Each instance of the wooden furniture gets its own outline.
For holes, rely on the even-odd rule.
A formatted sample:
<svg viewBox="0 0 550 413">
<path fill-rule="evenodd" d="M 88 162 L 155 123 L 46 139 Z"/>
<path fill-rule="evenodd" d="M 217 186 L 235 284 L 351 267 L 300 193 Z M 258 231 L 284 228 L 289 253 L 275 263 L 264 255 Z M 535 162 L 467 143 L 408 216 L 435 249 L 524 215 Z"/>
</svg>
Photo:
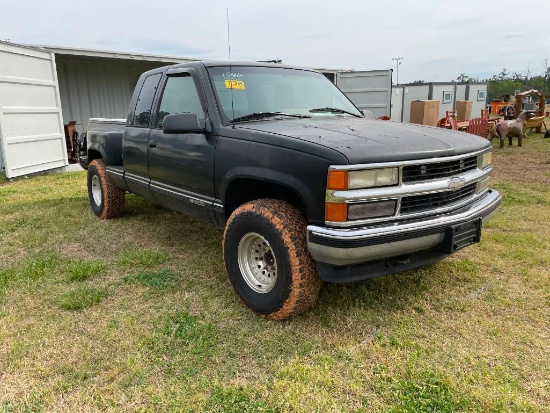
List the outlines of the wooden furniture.
<svg viewBox="0 0 550 413">
<path fill-rule="evenodd" d="M 530 95 L 537 95 L 539 99 L 538 106 L 536 112 L 537 117 L 541 117 L 544 118 L 546 114 L 545 108 L 546 104 L 546 100 L 545 95 L 537 90 L 531 89 L 531 90 L 517 94 L 516 96 L 515 109 L 516 116 L 520 114 L 524 108 L 523 105 L 524 97 Z M 532 127 L 535 128 L 537 133 L 542 133 L 542 129 L 543 123 L 546 129 L 546 126 L 542 120 L 542 122 L 537 121 L 537 126 Z M 530 119 L 533 120 L 534 118 Z"/>
<path fill-rule="evenodd" d="M 487 133 L 486 131 L 485 137 L 488 137 L 496 125 L 497 124 L 502 120 L 502 117 L 498 116 L 490 116 L 489 109 L 481 109 L 481 116 L 479 116 L 483 119 L 486 119 L 488 122 Z"/>
<path fill-rule="evenodd" d="M 450 117 L 452 118 L 442 118 L 437 122 L 437 126 L 440 127 L 455 130 L 459 130 L 464 131 L 468 128 L 469 122 L 470 121 L 458 121 L 454 118 Z"/>
<path fill-rule="evenodd" d="M 449 119 L 453 118 L 458 120 L 457 117 L 457 111 L 455 110 L 451 110 L 453 111 L 446 111 L 446 117 Z"/>
<path fill-rule="evenodd" d="M 438 120 L 440 102 L 437 100 L 419 100 L 411 102 L 410 123 L 420 124 L 432 126 L 437 126 Z"/>
<path fill-rule="evenodd" d="M 453 120 L 457 121 L 456 112 L 457 111 L 446 111 L 446 115 L 445 117 L 438 120 L 437 125 L 439 127 L 448 128 L 452 129 L 451 120 Z"/>
<path fill-rule="evenodd" d="M 448 122 L 449 122 L 450 126 L 449 128 L 453 130 L 458 131 L 459 130 L 458 121 L 454 118 L 448 118 Z"/>
<path fill-rule="evenodd" d="M 481 118 L 475 118 L 470 120 L 468 125 L 467 130 L 468 133 L 483 137 L 486 137 L 489 129 L 489 123 L 487 119 Z"/>
<path fill-rule="evenodd" d="M 524 130 L 525 132 L 528 128 L 529 129 L 531 133 L 534 128 L 537 132 L 542 133 L 542 127 L 543 125 L 546 132 L 548 130 L 546 125 L 544 121 L 545 120 L 545 116 L 538 116 L 526 120 L 524 126 Z"/>
</svg>

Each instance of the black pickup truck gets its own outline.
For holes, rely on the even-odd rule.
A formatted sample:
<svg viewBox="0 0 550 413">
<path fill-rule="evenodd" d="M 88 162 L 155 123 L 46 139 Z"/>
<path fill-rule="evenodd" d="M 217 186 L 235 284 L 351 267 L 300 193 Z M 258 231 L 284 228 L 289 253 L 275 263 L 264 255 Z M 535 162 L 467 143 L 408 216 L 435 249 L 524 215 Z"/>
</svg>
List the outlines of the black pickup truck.
<svg viewBox="0 0 550 413">
<path fill-rule="evenodd" d="M 225 227 L 222 250 L 229 279 L 241 300 L 251 309 L 272 319 L 282 320 L 306 310 L 316 300 L 322 280 L 339 283 L 359 280 L 409 269 L 444 258 L 462 248 L 479 241 L 483 222 L 500 206 L 501 194 L 489 188 L 492 147 L 487 140 L 465 133 L 424 126 L 367 119 L 342 92 L 321 74 L 307 69 L 253 63 L 199 62 L 169 66 L 146 72 L 139 79 L 125 120 L 91 119 L 87 133 L 87 148 L 81 152 L 81 160 L 88 170 L 88 192 L 93 211 L 101 219 L 117 218 L 122 215 L 126 191 L 146 197 L 166 206 Z"/>
</svg>

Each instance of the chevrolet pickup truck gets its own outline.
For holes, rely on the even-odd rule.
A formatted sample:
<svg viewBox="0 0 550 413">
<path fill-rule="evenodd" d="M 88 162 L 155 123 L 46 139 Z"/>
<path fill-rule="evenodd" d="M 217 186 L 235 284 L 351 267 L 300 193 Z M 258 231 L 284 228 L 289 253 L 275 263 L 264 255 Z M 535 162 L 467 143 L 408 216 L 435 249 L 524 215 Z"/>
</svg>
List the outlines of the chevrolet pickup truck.
<svg viewBox="0 0 550 413">
<path fill-rule="evenodd" d="M 93 211 L 101 220 L 119 217 L 123 213 L 125 193 L 133 193 L 224 227 L 223 254 L 228 277 L 238 297 L 252 310 L 274 320 L 282 320 L 307 310 L 317 299 L 321 281 L 340 283 L 399 272 L 445 258 L 463 247 L 479 242 L 483 222 L 494 213 L 502 201 L 499 193 L 489 188 L 492 147 L 488 141 L 475 135 L 432 127 L 369 119 L 333 84 L 320 73 L 307 69 L 256 63 L 196 62 L 161 68 L 144 73 L 138 82 L 125 120 L 91 119 L 80 161 L 87 167 L 88 194 Z"/>
</svg>

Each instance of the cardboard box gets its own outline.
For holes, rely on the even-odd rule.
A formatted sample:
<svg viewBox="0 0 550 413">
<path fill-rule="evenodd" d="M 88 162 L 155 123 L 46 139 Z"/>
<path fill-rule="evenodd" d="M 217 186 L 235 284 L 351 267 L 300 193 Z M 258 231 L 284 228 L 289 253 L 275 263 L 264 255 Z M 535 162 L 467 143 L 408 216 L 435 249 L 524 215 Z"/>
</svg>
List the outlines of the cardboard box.
<svg viewBox="0 0 550 413">
<path fill-rule="evenodd" d="M 410 123 L 422 124 L 432 126 L 437 126 L 439 116 L 439 112 L 440 100 L 417 100 L 417 101 L 411 101 Z"/>
<path fill-rule="evenodd" d="M 471 118 L 472 110 L 472 106 L 473 102 L 471 101 L 456 101 L 457 120 L 461 121 L 466 120 L 470 120 Z"/>
</svg>

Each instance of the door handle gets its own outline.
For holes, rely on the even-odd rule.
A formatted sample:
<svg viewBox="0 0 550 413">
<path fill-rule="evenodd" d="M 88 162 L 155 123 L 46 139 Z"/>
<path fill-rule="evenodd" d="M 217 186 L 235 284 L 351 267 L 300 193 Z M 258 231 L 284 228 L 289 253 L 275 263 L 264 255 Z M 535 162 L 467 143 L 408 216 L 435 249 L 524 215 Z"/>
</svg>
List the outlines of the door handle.
<svg viewBox="0 0 550 413">
<path fill-rule="evenodd" d="M 157 141 L 153 140 L 150 140 L 149 143 L 149 148 L 156 148 L 157 144 Z"/>
</svg>

